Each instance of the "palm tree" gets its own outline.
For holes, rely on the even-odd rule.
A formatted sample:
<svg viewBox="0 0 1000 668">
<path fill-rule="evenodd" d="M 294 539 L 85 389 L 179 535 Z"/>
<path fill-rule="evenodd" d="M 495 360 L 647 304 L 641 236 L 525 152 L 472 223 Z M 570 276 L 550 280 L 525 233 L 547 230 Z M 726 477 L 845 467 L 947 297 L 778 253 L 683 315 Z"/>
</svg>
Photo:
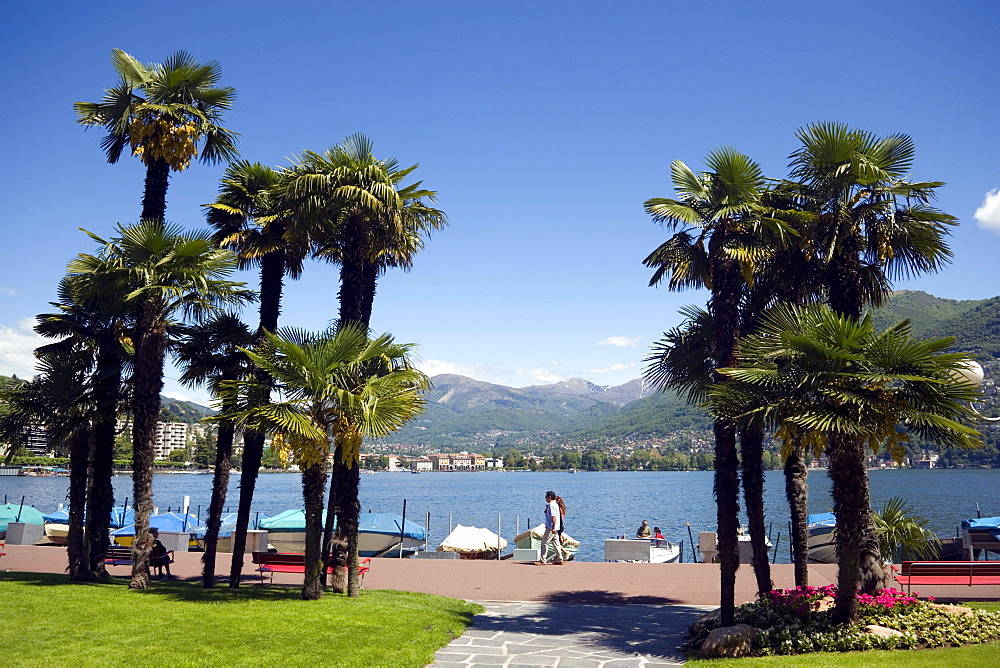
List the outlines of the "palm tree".
<svg viewBox="0 0 1000 668">
<path fill-rule="evenodd" d="M 740 323 L 740 299 L 744 295 L 747 277 L 752 277 L 754 265 L 764 259 L 771 250 L 764 239 L 781 238 L 789 231 L 788 225 L 773 217 L 761 201 L 767 182 L 757 163 L 731 148 L 725 147 L 710 153 L 705 159 L 707 172 L 696 174 L 678 159 L 671 164 L 672 181 L 679 199 L 653 198 L 645 202 L 645 209 L 656 221 L 676 230 L 674 235 L 645 259 L 644 264 L 655 269 L 650 285 L 656 285 L 667 278 L 671 290 L 705 286 L 710 289 L 709 313 L 713 321 L 714 331 L 710 352 L 705 356 L 716 367 L 734 366 Z M 717 419 L 713 428 L 715 439 L 715 491 L 718 507 L 719 551 L 721 566 L 721 624 L 732 625 L 735 605 L 735 576 L 739 561 L 737 536 L 739 503 L 739 481 L 735 429 Z M 760 574 L 766 567 L 766 552 L 761 565 Z"/>
<path fill-rule="evenodd" d="M 331 436 L 339 450 L 357 462 L 363 437 L 384 437 L 417 415 L 422 409 L 421 390 L 427 387 L 427 377 L 411 367 L 408 356 L 412 346 L 395 343 L 389 334 L 369 340 L 363 329 L 347 324 L 335 333 L 313 334 L 297 330 L 284 330 L 277 336 L 267 332 L 268 347 L 246 351 L 252 361 L 267 373 L 281 399 L 271 404 L 251 406 L 234 414 L 237 423 L 259 431 L 274 433 L 275 446 L 291 451 L 303 472 L 303 490 L 306 513 L 306 571 L 302 594 L 304 601 L 321 598 L 320 574 L 325 570 L 321 549 L 325 465 Z M 229 384 L 233 394 L 243 397 L 257 393 L 257 379 Z M 348 596 L 357 597 L 357 558 L 351 563 L 348 587 Z M 356 535 L 357 517 L 352 531 Z"/>
<path fill-rule="evenodd" d="M 94 406 L 93 445 L 90 464 L 91 472 L 86 515 L 90 518 L 86 526 L 90 571 L 95 578 L 107 575 L 103 559 L 110 542 L 108 533 L 110 513 L 114 506 L 114 492 L 112 484 L 114 447 L 118 418 L 122 401 L 121 383 L 128 361 L 128 352 L 125 342 L 129 319 L 129 312 L 121 286 L 109 281 L 82 281 L 67 277 L 60 282 L 57 301 L 52 303 L 57 312 L 38 315 L 35 331 L 43 336 L 61 340 L 38 348 L 39 353 L 68 353 L 81 350 L 94 358 L 94 369 L 89 381 L 92 400 Z"/>
<path fill-rule="evenodd" d="M 127 146 L 147 166 L 141 220 L 164 220 L 169 172 L 185 170 L 196 155 L 204 163 L 236 158 L 236 135 L 220 125 L 222 113 L 230 108 L 235 97 L 235 89 L 216 86 L 221 76 L 221 68 L 215 60 L 201 65 L 188 53 L 178 50 L 162 64 L 144 64 L 118 48 L 111 52 L 112 65 L 119 78 L 118 85 L 107 90 L 100 103 L 78 102 L 74 105 L 79 123 L 88 126 L 103 126 L 108 132 L 101 142 L 110 164 L 116 163 Z"/>
<path fill-rule="evenodd" d="M 836 123 L 817 123 L 796 132 L 802 146 L 791 155 L 791 176 L 799 185 L 800 196 L 816 215 L 815 236 L 811 243 L 825 274 L 829 303 L 836 312 L 857 320 L 866 304 L 877 306 L 885 299 L 892 278 L 937 271 L 952 257 L 945 240 L 949 227 L 958 223 L 955 218 L 930 205 L 941 182 L 907 182 L 915 151 L 911 138 L 902 133 L 883 138 Z M 838 574 L 842 600 L 857 589 L 868 594 L 883 586 L 886 579 L 879 552 L 879 543 L 870 508 L 864 443 L 859 437 L 841 434 L 828 441 L 829 474 L 833 483 L 834 509 L 838 519 L 838 554 L 842 555 Z M 838 617 L 846 618 L 850 603 L 838 608 Z"/>
<path fill-rule="evenodd" d="M 183 326 L 175 329 L 175 335 L 181 339 L 174 347 L 174 355 L 184 368 L 180 381 L 187 386 L 197 386 L 207 382 L 211 393 L 222 400 L 220 411 L 224 416 L 236 409 L 221 392 L 222 384 L 240 379 L 249 371 L 249 362 L 241 349 L 253 345 L 253 337 L 248 328 L 234 313 L 222 313 L 197 326 Z M 214 587 L 217 544 L 228 488 L 235 431 L 232 421 L 224 419 L 218 422 L 215 464 L 212 493 L 208 515 L 203 560 L 203 587 Z"/>
<path fill-rule="evenodd" d="M 957 372 L 967 360 L 962 354 L 943 352 L 953 344 L 954 338 L 919 341 L 912 337 L 908 321 L 880 333 L 876 332 L 869 314 L 857 320 L 836 313 L 825 304 L 807 307 L 777 306 L 765 316 L 758 332 L 740 342 L 741 365 L 719 371 L 730 380 L 709 390 L 715 416 L 731 424 L 753 422 L 775 428 L 778 440 L 798 439 L 802 443 L 823 442 L 829 452 L 833 441 L 853 439 L 877 450 L 883 446 L 899 458 L 903 455 L 900 443 L 908 439 L 907 431 L 949 446 L 977 447 L 979 434 L 968 424 L 974 419 L 969 404 L 979 392 L 960 379 Z M 835 616 L 839 621 L 854 620 L 857 613 L 857 581 L 841 577 Z M 842 552 L 841 517 L 838 513 L 838 559 L 842 570 L 853 560 L 856 569 L 858 556 Z M 862 498 L 854 500 L 854 508 L 868 503 L 867 485 L 855 491 Z"/>
<path fill-rule="evenodd" d="M 260 314 L 256 337 L 257 344 L 264 345 L 265 333 L 277 331 L 285 275 L 297 280 L 301 274 L 310 243 L 308 235 L 292 237 L 297 230 L 297 221 L 280 193 L 284 173 L 258 163 L 238 161 L 228 167 L 221 182 L 219 194 L 215 202 L 207 207 L 207 220 L 215 230 L 218 243 L 237 252 L 240 270 L 260 266 Z M 256 480 L 263 454 L 265 434 L 249 430 L 245 431 L 237 525 L 233 538 L 233 553 L 230 574 L 230 587 L 238 588 L 242 572 L 245 544 Z M 260 377 L 260 403 L 267 403 L 269 396 L 264 379 Z"/>
<path fill-rule="evenodd" d="M 132 402 L 133 490 L 136 538 L 133 549 L 133 568 L 130 588 L 147 589 L 149 584 L 148 551 L 143 549 L 152 507 L 152 475 L 155 431 L 160 409 L 164 359 L 168 341 L 168 329 L 181 314 L 199 318 L 215 310 L 218 304 L 239 304 L 249 296 L 242 284 L 226 280 L 236 267 L 236 257 L 228 250 L 218 248 L 208 234 L 184 232 L 179 227 L 149 220 L 129 227 L 118 226 L 118 236 L 106 241 L 88 232 L 103 248 L 99 255 L 81 254 L 69 264 L 69 271 L 83 281 L 92 280 L 96 283 L 110 280 L 126 287 L 126 301 L 135 313 L 132 339 L 135 351 L 132 380 Z"/>
<path fill-rule="evenodd" d="M 885 561 L 891 563 L 905 559 L 914 559 L 931 560 L 937 557 L 942 542 L 926 527 L 928 519 L 914 514 L 914 508 L 900 497 L 894 497 L 887 500 L 881 511 L 874 513 L 875 526 L 880 538 L 881 557 Z"/>
<path fill-rule="evenodd" d="M 423 247 L 423 238 L 446 224 L 446 214 L 424 203 L 436 200 L 436 192 L 422 189 L 420 182 L 400 185 L 419 165 L 401 169 L 394 158 L 379 160 L 373 154 L 371 140 L 358 133 L 322 153 L 305 152 L 290 170 L 283 191 L 303 223 L 292 236 L 301 244 L 308 243 L 314 247 L 316 256 L 340 264 L 339 327 L 352 323 L 368 331 L 378 277 L 391 266 L 409 270 L 414 256 Z M 336 451 L 334 459 L 324 552 L 329 553 L 335 518 L 339 523 L 339 533 L 348 540 L 349 546 L 356 544 L 356 537 L 346 533 L 359 512 L 358 493 L 360 470 L 342 452 Z"/>
</svg>

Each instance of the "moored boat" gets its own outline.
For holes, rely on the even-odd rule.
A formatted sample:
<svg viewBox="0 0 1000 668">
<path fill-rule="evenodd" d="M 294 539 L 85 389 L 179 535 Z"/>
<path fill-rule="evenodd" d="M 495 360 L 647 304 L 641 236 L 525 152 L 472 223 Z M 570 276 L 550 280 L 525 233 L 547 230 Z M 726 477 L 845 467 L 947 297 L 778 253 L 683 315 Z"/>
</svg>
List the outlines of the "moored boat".
<svg viewBox="0 0 1000 668">
<path fill-rule="evenodd" d="M 807 516 L 808 533 L 807 546 L 808 561 L 812 563 L 837 563 L 835 538 L 836 520 L 835 514 L 831 512 L 812 514 Z"/>
<path fill-rule="evenodd" d="M 540 550 L 545 529 L 544 524 L 539 525 L 514 537 L 514 541 L 516 549 L 533 549 Z M 564 532 L 562 535 L 562 545 L 568 556 L 568 560 L 572 560 L 578 552 L 580 546 L 580 542 Z"/>
<path fill-rule="evenodd" d="M 414 522 L 406 521 L 404 525 L 402 516 L 391 513 L 362 513 L 359 517 L 358 551 L 361 557 L 376 557 L 396 554 L 401 545 L 404 553 L 423 549 L 426 539 L 424 528 Z M 277 552 L 305 552 L 305 511 L 298 509 L 292 509 L 260 521 L 259 528 L 268 531 L 268 542 Z M 325 523 L 326 512 L 324 509 L 323 519 Z"/>
<path fill-rule="evenodd" d="M 508 545 L 507 541 L 488 529 L 458 524 L 437 548 L 437 552 L 451 552 L 458 553 L 462 559 L 496 559 L 499 552 L 503 551 Z"/>
<path fill-rule="evenodd" d="M 678 562 L 681 557 L 680 544 L 663 539 L 630 538 L 614 538 L 605 540 L 604 555 L 606 561 L 645 562 L 652 563 L 667 563 Z"/>
</svg>

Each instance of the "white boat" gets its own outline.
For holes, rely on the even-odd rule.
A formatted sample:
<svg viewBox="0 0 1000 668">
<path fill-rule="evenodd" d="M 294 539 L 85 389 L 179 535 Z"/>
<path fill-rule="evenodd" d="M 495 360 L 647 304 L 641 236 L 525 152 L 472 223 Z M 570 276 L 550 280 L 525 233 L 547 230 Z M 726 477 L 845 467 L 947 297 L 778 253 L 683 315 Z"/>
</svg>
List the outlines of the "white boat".
<svg viewBox="0 0 1000 668">
<path fill-rule="evenodd" d="M 740 558 L 740 563 L 748 564 L 752 562 L 753 549 L 752 548 L 751 538 L 749 534 L 738 535 L 738 546 Z M 773 545 L 769 539 L 765 537 L 765 544 L 769 550 Z"/>
<path fill-rule="evenodd" d="M 833 512 L 807 515 L 808 530 L 807 549 L 808 561 L 812 563 L 837 563 L 835 537 L 836 519 Z"/>
<path fill-rule="evenodd" d="M 45 535 L 49 542 L 59 545 L 66 545 L 68 542 L 69 524 L 53 523 L 48 523 L 44 525 Z"/>
<path fill-rule="evenodd" d="M 454 552 L 467 559 L 495 559 L 498 551 L 502 552 L 508 545 L 507 541 L 488 529 L 479 527 L 465 526 L 459 523 L 437 548 L 437 552 Z"/>
<path fill-rule="evenodd" d="M 680 544 L 662 539 L 638 539 L 616 538 L 605 540 L 605 561 L 615 561 L 661 563 L 678 562 L 681 556 Z"/>
<path fill-rule="evenodd" d="M 360 557 L 377 557 L 385 555 L 395 555 L 400 546 L 400 536 L 403 520 L 401 516 L 390 513 L 361 513 L 359 517 L 358 550 Z M 305 519 L 303 510 L 290 510 L 259 522 L 259 528 L 268 531 L 268 542 L 277 552 L 300 553 L 305 551 Z M 413 522 L 406 520 L 402 538 L 402 548 L 404 552 L 412 552 L 423 548 L 426 542 L 424 528 Z"/>
</svg>

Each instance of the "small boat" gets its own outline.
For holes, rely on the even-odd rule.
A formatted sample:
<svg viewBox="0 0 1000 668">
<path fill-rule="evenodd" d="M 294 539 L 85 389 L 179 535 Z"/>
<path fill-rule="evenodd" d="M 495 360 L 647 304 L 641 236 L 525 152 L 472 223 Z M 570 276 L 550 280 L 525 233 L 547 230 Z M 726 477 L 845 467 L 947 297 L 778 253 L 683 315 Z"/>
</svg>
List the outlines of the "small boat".
<svg viewBox="0 0 1000 668">
<path fill-rule="evenodd" d="M 640 538 L 632 539 L 624 538 L 605 539 L 605 561 L 663 563 L 678 562 L 681 556 L 680 544 L 663 539 L 652 539 Z"/>
<path fill-rule="evenodd" d="M 541 549 L 543 539 L 545 530 L 544 523 L 539 525 L 514 537 L 514 541 L 516 549 Z M 562 533 L 562 544 L 563 548 L 568 555 L 567 560 L 572 560 L 578 552 L 580 546 L 580 542 L 572 537 L 567 533 Z"/>
<path fill-rule="evenodd" d="M 462 559 L 496 559 L 499 552 L 507 547 L 508 542 L 504 539 L 488 529 L 458 524 L 437 548 L 437 552 L 451 552 L 458 553 Z"/>
<path fill-rule="evenodd" d="M 753 555 L 751 539 L 750 535 L 745 533 L 737 536 L 740 559 L 740 563 L 747 564 L 752 563 L 752 555 Z M 769 539 L 765 537 L 765 544 L 769 549 L 774 546 Z"/>
<path fill-rule="evenodd" d="M 977 518 L 962 520 L 961 525 L 962 546 L 965 553 L 964 559 L 975 560 L 981 553 L 981 549 L 989 552 L 1000 553 L 1000 516 L 996 517 Z"/>
<path fill-rule="evenodd" d="M 807 545 L 808 561 L 812 563 L 837 563 L 835 538 L 836 518 L 833 512 L 821 513 L 807 515 L 808 534 Z"/>
<path fill-rule="evenodd" d="M 180 513 L 170 512 L 157 515 L 150 518 L 149 523 L 150 528 L 156 528 L 163 534 L 170 533 L 181 534 L 190 533 L 191 529 L 199 523 L 196 517 L 189 514 L 185 515 Z M 129 547 L 135 539 L 135 527 L 134 523 L 122 527 L 111 532 L 112 539 L 116 544 Z"/>
</svg>

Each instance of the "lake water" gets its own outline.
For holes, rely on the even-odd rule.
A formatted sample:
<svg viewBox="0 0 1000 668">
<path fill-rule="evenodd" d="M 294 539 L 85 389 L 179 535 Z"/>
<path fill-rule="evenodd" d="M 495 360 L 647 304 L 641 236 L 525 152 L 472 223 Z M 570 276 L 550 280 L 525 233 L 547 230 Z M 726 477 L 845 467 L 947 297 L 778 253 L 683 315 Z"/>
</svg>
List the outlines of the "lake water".
<svg viewBox="0 0 1000 668">
<path fill-rule="evenodd" d="M 670 540 L 685 540 L 685 561 L 691 558 L 686 522 L 690 522 L 692 533 L 716 528 L 711 472 L 530 472 L 432 473 L 381 473 L 362 476 L 360 492 L 363 511 L 402 513 L 403 500 L 407 500 L 407 518 L 422 523 L 430 512 L 429 540 L 433 547 L 447 535 L 450 522 L 497 529 L 499 514 L 501 534 L 506 539 L 542 521 L 545 491 L 554 490 L 568 505 L 567 532 L 582 542 L 578 558 L 590 561 L 603 559 L 603 539 L 617 535 L 632 536 L 643 518 L 661 529 Z M 953 536 L 960 520 L 976 516 L 977 501 L 983 516 L 1000 516 L 1000 469 L 937 469 L 929 470 L 875 470 L 869 472 L 873 505 L 877 510 L 888 499 L 897 495 L 907 500 L 941 538 Z M 191 496 L 191 512 L 206 515 L 211 493 L 212 475 L 158 474 L 154 477 L 154 501 L 161 511 L 182 505 L 184 495 Z M 0 494 L 16 504 L 24 494 L 26 503 L 46 512 L 54 510 L 68 492 L 68 478 L 0 477 Z M 300 477 L 296 474 L 261 474 L 258 479 L 253 510 L 269 514 L 302 506 Z M 766 475 L 765 502 L 768 522 L 772 524 L 772 542 L 781 531 L 777 561 L 788 562 L 788 514 L 781 471 L 769 471 Z M 831 510 L 830 483 L 825 471 L 810 471 L 810 513 Z M 131 477 L 118 475 L 114 480 L 117 504 L 131 496 Z M 235 511 L 240 475 L 232 475 L 227 505 Z"/>
</svg>

